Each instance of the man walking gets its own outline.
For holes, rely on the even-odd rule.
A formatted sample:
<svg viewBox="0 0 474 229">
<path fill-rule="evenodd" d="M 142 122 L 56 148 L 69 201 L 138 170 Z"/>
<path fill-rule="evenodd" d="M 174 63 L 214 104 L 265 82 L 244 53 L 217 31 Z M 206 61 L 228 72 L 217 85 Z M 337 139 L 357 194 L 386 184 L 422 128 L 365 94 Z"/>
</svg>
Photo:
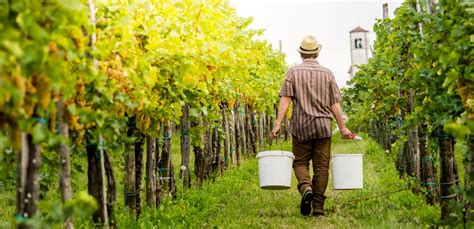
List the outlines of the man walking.
<svg viewBox="0 0 474 229">
<path fill-rule="evenodd" d="M 280 102 L 276 122 L 270 137 L 275 138 L 280 130 L 280 126 L 291 100 L 294 104 L 291 122 L 292 144 L 292 150 L 295 156 L 293 167 L 298 183 L 297 187 L 302 196 L 300 211 L 302 215 L 309 215 L 312 209 L 314 217 L 324 215 L 324 202 L 326 198 L 324 194 L 328 183 L 328 174 L 330 159 L 332 128 L 332 115 L 336 118 L 342 137 L 350 139 L 351 131 L 345 127 L 340 102 L 341 96 L 333 74 L 330 70 L 323 66 L 316 60 L 322 47 L 313 36 L 305 36 L 298 50 L 304 62 L 293 67 L 288 70 L 280 92 Z M 309 165 L 312 160 L 314 176 L 310 180 Z"/>
</svg>

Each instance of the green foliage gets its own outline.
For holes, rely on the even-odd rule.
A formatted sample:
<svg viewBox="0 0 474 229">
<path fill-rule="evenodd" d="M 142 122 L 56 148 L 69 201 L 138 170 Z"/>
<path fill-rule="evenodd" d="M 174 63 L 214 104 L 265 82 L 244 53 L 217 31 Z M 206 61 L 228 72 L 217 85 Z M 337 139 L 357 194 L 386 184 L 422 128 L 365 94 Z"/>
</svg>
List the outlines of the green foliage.
<svg viewBox="0 0 474 229">
<path fill-rule="evenodd" d="M 78 222 L 84 221 L 91 216 L 93 212 L 97 210 L 98 205 L 95 199 L 86 192 L 82 191 L 77 194 L 75 198 L 63 204 L 57 202 L 55 203 L 50 203 L 42 202 L 39 207 L 43 213 L 43 215 L 35 217 L 31 219 L 27 219 L 23 218 L 17 219 L 17 223 L 30 226 L 32 228 L 41 228 L 62 227 L 67 218 L 71 218 Z"/>
<path fill-rule="evenodd" d="M 439 126 L 445 126 L 446 130 L 460 138 L 464 138 L 474 130 L 469 120 L 472 115 L 472 108 L 467 98 L 471 98 L 474 85 L 472 77 L 472 43 L 470 39 L 473 24 L 472 9 L 473 5 L 467 1 L 441 1 L 433 14 L 426 13 L 426 6 L 422 4 L 423 12 L 416 12 L 415 1 L 406 1 L 397 11 L 394 19 L 379 20 L 374 27 L 377 37 L 375 44 L 375 56 L 370 60 L 369 64 L 361 66 L 357 76 L 351 81 L 352 87 L 345 91 L 345 96 L 352 115 L 351 119 L 360 126 L 383 120 L 389 120 L 393 129 L 399 125 L 399 118 L 400 112 L 407 114 L 402 125 L 406 129 L 424 122 L 430 126 L 430 130 L 434 130 Z M 414 111 L 406 111 L 409 100 L 409 93 L 416 93 Z M 403 131 L 398 136 L 405 135 Z"/>
</svg>

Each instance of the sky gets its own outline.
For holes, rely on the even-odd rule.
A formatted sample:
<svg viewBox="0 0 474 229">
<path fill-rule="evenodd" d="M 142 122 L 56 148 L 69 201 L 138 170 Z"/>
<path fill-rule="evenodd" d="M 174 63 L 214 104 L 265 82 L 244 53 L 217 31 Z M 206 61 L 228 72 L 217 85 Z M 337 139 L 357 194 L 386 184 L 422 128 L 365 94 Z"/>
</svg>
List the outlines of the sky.
<svg viewBox="0 0 474 229">
<path fill-rule="evenodd" d="M 231 6 L 235 7 L 238 15 L 242 17 L 254 17 L 250 29 L 264 29 L 265 33 L 257 39 L 264 39 L 271 43 L 274 49 L 279 49 L 279 41 L 282 40 L 282 50 L 286 55 L 286 61 L 289 65 L 302 62 L 297 49 L 305 35 L 314 35 L 323 47 L 318 58 L 319 62 L 330 69 L 334 74 L 339 87 L 345 87 L 350 77 L 347 72 L 351 64 L 349 31 L 359 26 L 369 31 L 369 41 L 372 45 L 375 35 L 372 28 L 377 19 L 382 18 L 383 12 L 382 7 L 383 3 L 388 3 L 389 9 L 389 17 L 393 17 L 394 10 L 402 4 L 403 0 L 305 0 L 229 0 Z"/>
</svg>

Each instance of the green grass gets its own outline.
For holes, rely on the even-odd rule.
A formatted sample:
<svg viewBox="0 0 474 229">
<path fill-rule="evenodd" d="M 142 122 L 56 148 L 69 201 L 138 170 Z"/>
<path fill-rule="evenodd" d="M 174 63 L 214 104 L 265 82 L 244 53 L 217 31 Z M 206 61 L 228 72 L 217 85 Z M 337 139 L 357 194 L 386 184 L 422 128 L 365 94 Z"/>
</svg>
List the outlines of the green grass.
<svg viewBox="0 0 474 229">
<path fill-rule="evenodd" d="M 117 194 L 116 219 L 119 228 L 203 227 L 244 228 L 291 228 L 338 227 L 401 228 L 425 227 L 439 224 L 439 206 L 430 206 L 425 204 L 423 196 L 415 194 L 408 190 L 408 182 L 400 179 L 394 165 L 393 156 L 384 152 L 377 144 L 370 140 L 360 141 L 341 140 L 338 136 L 333 136 L 332 153 L 364 153 L 364 189 L 340 191 L 332 190 L 332 183 L 329 184 L 326 194 L 328 198 L 326 204 L 327 216 L 322 218 L 304 217 L 299 214 L 300 196 L 296 189 L 296 182 L 294 178 L 290 190 L 274 191 L 263 190 L 259 188 L 258 163 L 254 156 L 244 160 L 240 167 L 232 166 L 221 175 L 199 185 L 195 183 L 190 190 L 183 190 L 181 179 L 177 180 L 178 188 L 177 199 L 166 197 L 160 207 L 156 209 L 144 208 L 140 218 L 136 221 L 131 218 L 123 206 L 123 161 L 120 155 L 112 155 L 117 183 Z M 0 217 L 8 221 L 14 213 L 15 203 L 14 187 L 3 187 L 5 191 L 0 192 L 0 202 L 7 207 L 0 208 Z M 75 192 L 87 190 L 87 172 L 73 172 L 73 188 Z M 181 161 L 178 138 L 173 138 L 172 156 L 177 176 Z M 56 181 L 45 194 L 45 202 L 59 202 Z M 93 226 L 89 218 L 75 222 L 78 228 L 88 228 Z M 286 142 L 273 145 L 270 149 L 281 149 L 291 151 L 291 144 Z M 80 161 L 82 169 L 87 169 L 85 155 L 75 155 L 73 160 Z M 56 180 L 55 172 L 51 170 L 49 179 Z M 191 155 L 191 170 L 195 159 Z M 5 223 L 0 223 L 0 227 L 6 227 Z M 43 211 L 49 208 L 43 207 Z"/>
<path fill-rule="evenodd" d="M 381 149 L 372 142 L 361 142 L 340 140 L 334 136 L 332 153 L 364 153 L 364 189 L 339 191 L 332 190 L 330 183 L 326 194 L 328 198 L 326 206 L 328 215 L 322 218 L 304 217 L 299 214 L 300 195 L 296 190 L 296 182 L 294 178 L 292 189 L 283 191 L 273 191 L 261 190 L 258 185 L 258 168 L 257 161 L 253 159 L 246 161 L 242 168 L 249 169 L 254 176 L 244 177 L 246 183 L 232 196 L 232 200 L 221 204 L 226 207 L 198 224 L 205 226 L 232 227 L 242 228 L 253 227 L 303 228 L 320 227 L 386 227 L 391 228 L 427 226 L 438 223 L 439 208 L 425 205 L 423 196 L 416 195 L 409 191 L 403 191 L 377 198 L 366 200 L 365 199 L 399 190 L 408 186 L 400 180 L 391 160 Z M 290 144 L 284 144 L 282 149 L 291 150 Z"/>
<path fill-rule="evenodd" d="M 9 224 L 10 226 L 12 219 L 8 216 L 10 216 L 15 212 L 16 204 L 16 196 L 14 184 L 10 185 L 12 186 L 2 185 L 0 188 L 0 228 L 7 228 Z"/>
</svg>

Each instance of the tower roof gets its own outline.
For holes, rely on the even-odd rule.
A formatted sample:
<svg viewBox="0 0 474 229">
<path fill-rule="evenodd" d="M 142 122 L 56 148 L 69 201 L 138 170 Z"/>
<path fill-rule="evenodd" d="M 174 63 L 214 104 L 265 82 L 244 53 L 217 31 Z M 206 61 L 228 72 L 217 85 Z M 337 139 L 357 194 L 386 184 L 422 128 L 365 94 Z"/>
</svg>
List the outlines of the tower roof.
<svg viewBox="0 0 474 229">
<path fill-rule="evenodd" d="M 369 31 L 364 29 L 359 26 L 354 29 L 350 31 L 350 33 L 357 32 L 369 32 Z"/>
</svg>

